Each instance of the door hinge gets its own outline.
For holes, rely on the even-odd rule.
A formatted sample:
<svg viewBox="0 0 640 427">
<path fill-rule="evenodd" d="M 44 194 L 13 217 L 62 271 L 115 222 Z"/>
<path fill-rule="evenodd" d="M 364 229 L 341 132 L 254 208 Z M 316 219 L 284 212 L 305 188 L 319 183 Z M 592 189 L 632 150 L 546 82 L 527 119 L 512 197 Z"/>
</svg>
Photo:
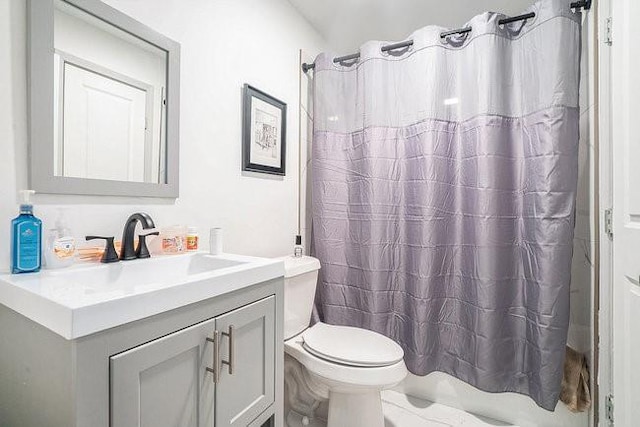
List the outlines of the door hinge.
<svg viewBox="0 0 640 427">
<path fill-rule="evenodd" d="M 605 24 L 605 34 L 604 41 L 607 45 L 611 46 L 613 42 L 612 29 L 612 18 L 610 17 L 606 19 Z"/>
<path fill-rule="evenodd" d="M 608 237 L 611 239 L 613 238 L 613 213 L 612 208 L 609 208 L 604 211 L 604 230 Z"/>
<path fill-rule="evenodd" d="M 608 395 L 606 396 L 605 405 L 605 413 L 606 419 L 611 423 L 615 422 L 614 421 L 614 406 L 613 395 Z"/>
</svg>

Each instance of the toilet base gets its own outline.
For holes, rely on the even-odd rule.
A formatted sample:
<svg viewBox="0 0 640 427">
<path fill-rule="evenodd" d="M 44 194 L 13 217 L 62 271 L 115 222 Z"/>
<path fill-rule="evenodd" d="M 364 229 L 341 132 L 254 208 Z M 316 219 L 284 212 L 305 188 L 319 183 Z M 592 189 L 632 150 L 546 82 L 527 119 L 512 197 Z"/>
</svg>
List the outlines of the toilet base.
<svg viewBox="0 0 640 427">
<path fill-rule="evenodd" d="M 328 418 L 327 427 L 384 427 L 384 419 L 380 392 L 376 390 L 360 393 L 350 393 L 330 392 Z"/>
<path fill-rule="evenodd" d="M 327 427 L 326 421 L 318 418 L 312 418 L 299 414 L 292 410 L 287 414 L 286 418 L 285 427 Z"/>
</svg>

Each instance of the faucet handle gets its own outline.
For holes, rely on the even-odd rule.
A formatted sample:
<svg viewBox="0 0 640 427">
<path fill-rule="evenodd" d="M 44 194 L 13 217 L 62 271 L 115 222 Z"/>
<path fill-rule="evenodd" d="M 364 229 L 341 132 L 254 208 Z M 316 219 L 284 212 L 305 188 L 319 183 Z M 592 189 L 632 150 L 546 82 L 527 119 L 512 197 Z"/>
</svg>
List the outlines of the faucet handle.
<svg viewBox="0 0 640 427">
<path fill-rule="evenodd" d="M 139 234 L 139 242 L 138 246 L 136 250 L 136 257 L 141 259 L 148 258 L 151 256 L 148 250 L 146 243 L 146 237 L 150 235 L 159 235 L 159 231 L 144 232 Z"/>
<path fill-rule="evenodd" d="M 119 257 L 115 249 L 114 242 L 114 237 L 92 236 L 86 236 L 85 238 L 87 241 L 99 239 L 106 241 L 105 250 L 101 259 L 101 263 L 110 263 L 119 261 Z"/>
</svg>

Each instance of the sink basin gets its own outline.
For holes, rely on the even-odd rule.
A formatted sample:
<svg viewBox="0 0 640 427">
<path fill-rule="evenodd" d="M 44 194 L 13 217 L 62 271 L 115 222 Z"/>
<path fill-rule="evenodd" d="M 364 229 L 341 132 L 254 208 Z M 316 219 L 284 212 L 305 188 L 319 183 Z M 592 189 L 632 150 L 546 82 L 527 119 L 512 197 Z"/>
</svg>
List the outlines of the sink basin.
<svg viewBox="0 0 640 427">
<path fill-rule="evenodd" d="M 69 339 L 73 339 L 229 292 L 282 276 L 284 272 L 284 265 L 281 260 L 226 254 L 215 256 L 204 253 L 189 253 L 180 255 L 159 256 L 141 260 L 126 261 L 110 264 L 87 264 L 59 270 L 44 270 L 39 273 L 0 276 L 0 299 L 1 303 Z"/>
<path fill-rule="evenodd" d="M 186 255 L 162 256 L 148 259 L 96 265 L 80 267 L 69 269 L 44 271 L 39 279 L 44 285 L 54 291 L 63 288 L 75 289 L 84 292 L 91 290 L 101 291 L 105 288 L 127 292 L 135 291 L 141 289 L 166 285 L 171 285 L 189 280 L 191 276 L 207 273 L 213 273 L 219 270 L 243 265 L 250 261 L 244 260 L 230 259 L 204 254 L 184 254 Z M 16 280 L 30 281 L 29 276 L 19 276 Z M 46 284 L 41 280 L 46 279 Z"/>
</svg>

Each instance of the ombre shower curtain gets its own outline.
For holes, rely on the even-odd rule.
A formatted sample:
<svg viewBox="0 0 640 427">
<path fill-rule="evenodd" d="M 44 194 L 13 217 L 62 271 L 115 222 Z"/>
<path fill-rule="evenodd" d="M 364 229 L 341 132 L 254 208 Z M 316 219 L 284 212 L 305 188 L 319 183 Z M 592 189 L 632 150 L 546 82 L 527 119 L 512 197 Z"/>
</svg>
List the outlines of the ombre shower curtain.
<svg viewBox="0 0 640 427">
<path fill-rule="evenodd" d="M 387 54 L 380 51 L 384 42 L 370 41 L 360 48 L 361 59 L 355 64 L 334 64 L 332 55 L 322 54 L 316 59 L 313 156 L 313 250 L 322 266 L 316 305 L 318 318 L 328 323 L 361 327 L 380 332 L 402 344 L 408 369 L 418 376 L 441 370 L 487 392 L 515 392 L 530 395 L 539 406 L 553 411 L 559 395 L 569 318 L 569 287 L 578 163 L 579 115 L 578 107 L 581 17 L 570 9 L 568 0 L 540 0 L 524 12 L 535 12 L 535 18 L 502 26 L 497 21 L 506 16 L 485 12 L 466 24 L 472 32 L 442 39 L 444 28 L 426 27 L 412 34 L 413 47 Z"/>
</svg>

